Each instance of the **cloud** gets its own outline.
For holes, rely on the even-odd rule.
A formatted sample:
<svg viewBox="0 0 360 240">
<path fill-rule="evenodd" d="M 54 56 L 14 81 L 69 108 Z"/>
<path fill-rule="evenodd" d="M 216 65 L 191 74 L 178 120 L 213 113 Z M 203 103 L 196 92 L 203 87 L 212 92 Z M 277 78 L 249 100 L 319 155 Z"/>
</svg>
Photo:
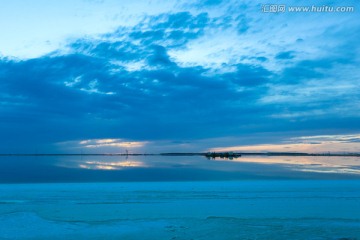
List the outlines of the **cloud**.
<svg viewBox="0 0 360 240">
<path fill-rule="evenodd" d="M 92 139 L 76 141 L 66 141 L 57 143 L 57 145 L 68 152 L 75 153 L 94 153 L 98 152 L 107 153 L 134 153 L 134 151 L 138 151 L 142 149 L 146 149 L 147 145 L 151 144 L 151 142 L 145 141 L 134 141 L 123 139 L 119 139 L 115 138 L 113 139 Z"/>
<path fill-rule="evenodd" d="M 260 66 L 255 65 L 243 64 L 237 64 L 236 67 L 236 71 L 231 73 L 228 73 L 223 75 L 224 79 L 230 79 L 235 83 L 242 86 L 251 86 L 262 85 L 266 84 L 269 80 L 273 73 L 272 73 L 266 69 Z"/>
<path fill-rule="evenodd" d="M 348 143 L 355 142 L 359 142 L 360 139 L 360 135 L 358 134 L 341 134 L 337 135 L 323 135 L 309 136 L 305 136 L 294 138 L 292 139 L 295 141 L 307 143 L 308 141 L 320 143 L 327 142 L 339 142 Z"/>
<path fill-rule="evenodd" d="M 295 56 L 295 52 L 293 51 L 285 51 L 287 52 L 282 52 L 278 53 L 275 57 L 277 59 L 293 59 Z"/>
<path fill-rule="evenodd" d="M 284 139 L 281 143 L 273 144 L 261 144 L 249 145 L 237 146 L 214 148 L 209 149 L 209 151 L 231 151 L 254 152 L 291 152 L 314 153 L 329 153 L 327 152 L 336 153 L 355 153 L 360 151 L 360 146 L 359 142 L 360 136 L 359 134 L 347 134 L 343 135 L 323 135 L 307 136 L 295 137 Z"/>
<path fill-rule="evenodd" d="M 101 139 L 99 140 L 87 140 L 85 144 L 81 143 L 84 141 L 80 141 L 80 143 L 83 147 L 88 148 L 104 148 L 109 147 L 121 149 L 122 148 L 138 148 L 142 147 L 148 143 L 146 142 L 126 141 L 119 139 Z"/>
<path fill-rule="evenodd" d="M 315 27 L 308 21 L 299 25 L 300 30 L 293 34 L 291 27 L 298 23 L 298 16 L 289 17 L 286 25 L 276 25 L 283 16 L 258 15 L 253 4 L 235 4 L 231 10 L 229 2 L 216 2 L 217 6 L 215 13 L 213 3 L 202 9 L 190 7 L 173 12 L 145 15 L 134 25 L 119 26 L 113 31 L 102 34 L 81 37 L 69 41 L 66 47 L 34 59 L 21 59 L 1 58 L 0 63 L 0 111 L 2 115 L 0 129 L 4 137 L 2 151 L 11 146 L 22 145 L 26 151 L 57 142 L 93 140 L 86 146 L 103 147 L 123 147 L 127 144 L 168 141 L 190 141 L 228 137 L 239 138 L 248 135 L 280 132 L 284 135 L 303 135 L 304 131 L 324 132 L 359 131 L 357 110 L 360 100 L 356 90 L 359 86 L 358 79 L 360 75 L 357 67 L 359 60 L 355 53 L 359 51 L 358 43 L 346 37 L 349 29 L 335 27 L 335 20 L 331 16 L 323 25 Z M 115 142 L 97 142 L 93 139 L 120 139 Z M 358 29 L 358 23 L 348 20 L 353 29 Z M 25 145 L 31 138 L 35 144 Z M 326 40 L 330 44 L 325 46 L 320 43 Z M 248 9 L 246 14 L 238 11 Z M 271 23 L 268 18 L 273 18 L 275 22 Z M 280 45 L 279 38 L 285 39 Z M 344 22 L 343 16 L 339 21 Z"/>
</svg>

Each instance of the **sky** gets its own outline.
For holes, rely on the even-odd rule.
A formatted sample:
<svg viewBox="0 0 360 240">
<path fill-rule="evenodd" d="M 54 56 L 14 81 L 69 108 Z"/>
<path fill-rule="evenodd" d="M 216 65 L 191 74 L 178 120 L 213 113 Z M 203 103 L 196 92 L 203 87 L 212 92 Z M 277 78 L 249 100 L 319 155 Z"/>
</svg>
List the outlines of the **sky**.
<svg viewBox="0 0 360 240">
<path fill-rule="evenodd" d="M 314 0 L 278 2 L 286 6 L 286 12 L 272 13 L 264 12 L 270 1 L 224 1 L 220 0 L 190 1 L 149 0 L 145 1 L 81 0 L 48 1 L 43 0 L 3 0 L 0 6 L 0 153 L 122 153 L 127 150 L 132 153 L 222 151 L 360 152 L 360 47 L 360 27 L 358 1 L 326 1 Z M 329 6 L 354 7 L 353 12 L 289 12 L 292 6 Z"/>
</svg>

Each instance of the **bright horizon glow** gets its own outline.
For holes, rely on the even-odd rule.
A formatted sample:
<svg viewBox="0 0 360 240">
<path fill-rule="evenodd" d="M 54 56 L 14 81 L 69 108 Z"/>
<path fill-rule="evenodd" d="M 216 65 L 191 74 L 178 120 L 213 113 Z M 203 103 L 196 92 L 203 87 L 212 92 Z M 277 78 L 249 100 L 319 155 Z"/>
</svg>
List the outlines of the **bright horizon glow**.
<svg viewBox="0 0 360 240">
<path fill-rule="evenodd" d="M 305 136 L 294 138 L 289 139 L 284 141 L 286 143 L 270 144 L 262 144 L 254 145 L 238 146 L 224 147 L 212 148 L 208 151 L 223 152 L 229 151 L 258 152 L 291 152 L 314 153 L 360 153 L 360 134 L 351 134 L 349 135 L 327 135 Z"/>
<path fill-rule="evenodd" d="M 166 143 L 172 146 L 170 150 L 160 152 L 155 148 L 165 143 L 144 141 L 140 142 L 136 141 L 131 141 L 124 139 L 94 139 L 82 140 L 78 142 L 72 142 L 74 141 L 59 143 L 61 145 L 66 146 L 68 152 L 74 151 L 70 149 L 96 149 L 97 153 L 123 153 L 127 150 L 131 149 L 136 150 L 136 153 L 152 153 L 173 152 L 246 152 L 257 152 L 261 153 L 266 152 L 287 152 L 310 153 L 360 153 L 360 142 L 357 141 L 360 139 L 360 134 L 351 134 L 347 135 L 326 135 L 304 136 L 294 138 L 284 139 L 282 143 L 272 144 L 259 144 L 235 146 L 214 147 L 208 148 L 209 142 L 199 142 L 195 145 L 202 145 L 202 148 L 196 149 L 191 148 L 186 151 L 182 148 L 177 148 L 178 143 Z"/>
</svg>

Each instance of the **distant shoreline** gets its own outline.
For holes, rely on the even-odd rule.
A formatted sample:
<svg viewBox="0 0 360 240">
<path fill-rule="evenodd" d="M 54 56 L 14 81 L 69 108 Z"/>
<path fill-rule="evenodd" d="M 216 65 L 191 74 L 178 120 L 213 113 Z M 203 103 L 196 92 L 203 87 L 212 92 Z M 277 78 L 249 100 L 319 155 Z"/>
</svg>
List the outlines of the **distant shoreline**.
<svg viewBox="0 0 360 240">
<path fill-rule="evenodd" d="M 54 153 L 37 153 L 19 154 L 15 154 L 10 153 L 6 154 L 0 154 L 0 157 L 9 156 L 202 156 L 206 157 L 210 153 L 159 153 L 155 154 L 139 153 L 96 153 L 92 154 L 80 153 L 78 154 L 74 153 L 64 154 L 58 153 L 60 154 Z M 325 156 L 348 157 L 360 157 L 360 153 L 303 153 L 281 152 L 266 152 L 262 153 L 250 152 L 234 152 L 234 154 L 240 157 L 243 156 Z M 218 152 L 215 152 L 216 155 L 222 153 Z"/>
</svg>

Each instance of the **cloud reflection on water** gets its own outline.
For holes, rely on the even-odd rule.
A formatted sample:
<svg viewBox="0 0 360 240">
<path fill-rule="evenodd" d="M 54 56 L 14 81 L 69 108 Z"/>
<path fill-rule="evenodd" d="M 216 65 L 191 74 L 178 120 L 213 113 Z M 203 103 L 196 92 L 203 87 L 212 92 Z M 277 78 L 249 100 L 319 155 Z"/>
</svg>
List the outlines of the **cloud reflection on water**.
<svg viewBox="0 0 360 240">
<path fill-rule="evenodd" d="M 127 161 L 114 161 L 116 162 L 110 161 L 86 161 L 82 164 L 79 164 L 79 167 L 85 169 L 89 169 L 108 170 L 119 170 L 128 167 L 146 167 L 146 164 L 140 161 L 131 161 L 125 160 Z"/>
<path fill-rule="evenodd" d="M 270 164 L 283 166 L 290 169 L 294 171 L 308 172 L 327 173 L 352 174 L 360 174 L 360 157 L 345 157 L 323 156 L 260 156 L 262 157 L 256 156 L 236 158 L 231 161 L 242 163 L 246 162 L 249 163 Z M 223 159 L 214 159 L 220 161 L 228 161 Z"/>
<path fill-rule="evenodd" d="M 273 175 L 291 172 L 306 172 L 323 173 L 346 174 L 356 174 L 360 176 L 360 158 L 356 157 L 340 157 L 318 156 L 245 156 L 232 159 L 216 158 L 212 160 L 208 160 L 204 157 L 200 156 L 158 156 L 153 156 L 90 156 L 70 158 L 63 158 L 58 166 L 70 168 L 76 168 L 98 170 L 119 170 L 133 168 L 160 168 L 164 169 L 181 168 L 188 168 L 210 170 L 226 172 L 252 172 L 255 174 L 265 171 L 270 174 L 273 169 Z"/>
<path fill-rule="evenodd" d="M 352 157 L 301 157 L 287 156 L 275 157 L 245 156 L 231 160 L 221 159 L 210 160 L 201 156 L 120 156 L 102 156 L 78 155 L 76 156 L 6 156 L 0 157 L 0 183 L 21 183 L 44 182 L 93 182 L 160 181 L 220 181 L 254 179 L 360 179 L 360 158 Z"/>
</svg>

